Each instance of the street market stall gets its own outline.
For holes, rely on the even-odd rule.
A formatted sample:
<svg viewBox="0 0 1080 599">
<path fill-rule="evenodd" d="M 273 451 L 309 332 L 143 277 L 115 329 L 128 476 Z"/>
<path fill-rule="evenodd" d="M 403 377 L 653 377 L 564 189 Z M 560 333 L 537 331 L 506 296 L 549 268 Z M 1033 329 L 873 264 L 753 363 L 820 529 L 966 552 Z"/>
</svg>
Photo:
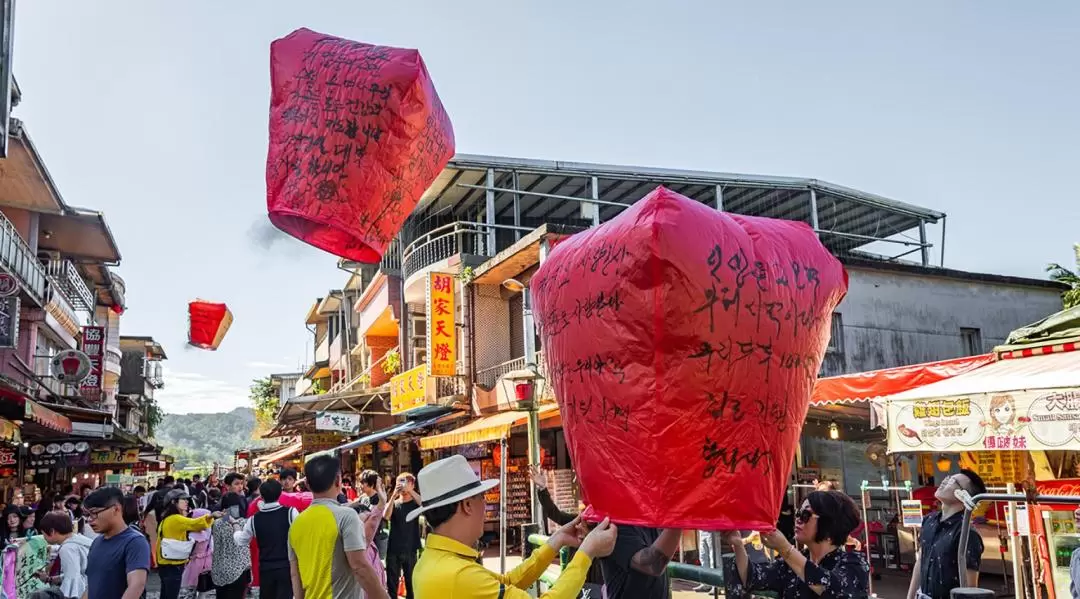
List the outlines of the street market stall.
<svg viewBox="0 0 1080 599">
<path fill-rule="evenodd" d="M 1080 350 L 1080 309 L 1075 308 L 1014 332 L 1005 346 L 995 349 L 993 362 L 947 379 L 905 391 L 877 400 L 886 410 L 888 448 L 890 453 L 913 452 L 955 453 L 970 452 L 1034 452 L 1043 456 L 1049 452 L 1072 452 L 1080 450 Z M 1039 506 L 1029 514 L 1030 532 L 1042 566 L 1032 576 L 1046 586 L 1050 597 L 1069 597 L 1068 558 L 1080 543 L 1080 534 L 1072 527 L 1071 507 Z M 1051 473 L 1036 471 L 1034 460 L 1025 477 L 1037 480 Z M 1020 574 L 1015 547 L 1012 553 L 1014 573 Z M 1014 538 L 1023 531 L 1012 529 Z"/>
</svg>

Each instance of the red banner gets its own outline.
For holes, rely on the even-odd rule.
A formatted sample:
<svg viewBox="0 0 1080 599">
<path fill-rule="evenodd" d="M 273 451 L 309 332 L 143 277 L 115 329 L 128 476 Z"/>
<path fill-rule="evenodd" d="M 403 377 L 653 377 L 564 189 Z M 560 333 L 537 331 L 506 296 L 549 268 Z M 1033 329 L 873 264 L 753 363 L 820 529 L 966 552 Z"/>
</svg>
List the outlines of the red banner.
<svg viewBox="0 0 1080 599">
<path fill-rule="evenodd" d="M 106 343 L 106 328 L 99 326 L 87 326 L 83 328 L 81 346 L 81 351 L 87 355 L 91 366 L 89 375 L 80 383 L 80 394 L 91 401 L 100 402 L 103 382 L 103 365 Z"/>
<path fill-rule="evenodd" d="M 282 231 L 337 256 L 365 263 L 378 263 L 391 240 L 454 153 L 454 133 L 418 50 L 370 45 L 301 29 L 271 44 L 271 97 L 269 147 L 266 172 L 269 220 Z"/>
<path fill-rule="evenodd" d="M 568 443 L 584 494 L 596 517 L 610 516 L 618 524 L 709 530 L 774 529 L 812 390 L 829 340 L 832 312 L 847 291 L 847 273 L 805 223 L 723 213 L 661 187 L 609 222 L 562 241 L 531 280 L 548 371 L 559 402 Z"/>
</svg>

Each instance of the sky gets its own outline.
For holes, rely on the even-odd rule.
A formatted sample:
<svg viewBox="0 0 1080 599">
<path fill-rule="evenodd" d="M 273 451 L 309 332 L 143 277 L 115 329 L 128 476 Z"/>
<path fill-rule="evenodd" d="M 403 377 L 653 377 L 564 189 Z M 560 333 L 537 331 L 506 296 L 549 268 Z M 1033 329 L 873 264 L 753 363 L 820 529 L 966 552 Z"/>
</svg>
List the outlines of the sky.
<svg viewBox="0 0 1080 599">
<path fill-rule="evenodd" d="M 186 2 L 27 0 L 16 5 L 15 70 L 24 98 L 13 114 L 22 119 L 68 204 L 103 211 L 124 256 L 118 271 L 127 282 L 128 309 L 121 321 L 122 334 L 155 336 L 167 348 L 166 387 L 157 397 L 167 412 L 221 412 L 246 404 L 249 381 L 272 372 L 297 370 L 313 352 L 302 318 L 315 298 L 346 281 L 334 258 L 291 239 L 264 236 L 270 42 L 300 27 L 370 43 L 419 48 L 454 124 L 458 152 L 560 160 L 817 178 L 948 213 L 944 264 L 950 268 L 1042 278 L 1046 262 L 1072 263 L 1072 243 L 1080 241 L 1080 204 L 1075 177 L 1080 161 L 1080 2 L 1048 0 L 1037 5 L 993 0 L 885 3 L 859 1 L 729 3 L 701 0 L 668 3 L 613 0 L 523 2 L 418 0 L 409 2 L 203 0 Z M 186 349 L 186 302 L 198 297 L 229 303 L 236 321 L 218 352 Z"/>
</svg>

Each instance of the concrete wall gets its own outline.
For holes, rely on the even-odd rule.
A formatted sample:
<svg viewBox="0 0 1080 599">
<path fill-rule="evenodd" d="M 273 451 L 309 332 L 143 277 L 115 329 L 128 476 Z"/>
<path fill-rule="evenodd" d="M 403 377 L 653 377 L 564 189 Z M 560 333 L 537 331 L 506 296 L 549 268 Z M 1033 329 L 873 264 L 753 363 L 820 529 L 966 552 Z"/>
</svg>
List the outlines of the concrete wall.
<svg viewBox="0 0 1080 599">
<path fill-rule="evenodd" d="M 823 366 L 823 376 L 899 366 L 958 357 L 968 354 L 961 336 L 961 328 L 980 329 L 983 353 L 1004 342 L 1011 330 L 1041 319 L 1062 309 L 1060 292 L 1055 288 L 977 280 L 973 277 L 942 277 L 849 265 L 849 293 L 837 310 L 842 322 L 843 338 L 841 351 L 828 355 Z"/>
</svg>

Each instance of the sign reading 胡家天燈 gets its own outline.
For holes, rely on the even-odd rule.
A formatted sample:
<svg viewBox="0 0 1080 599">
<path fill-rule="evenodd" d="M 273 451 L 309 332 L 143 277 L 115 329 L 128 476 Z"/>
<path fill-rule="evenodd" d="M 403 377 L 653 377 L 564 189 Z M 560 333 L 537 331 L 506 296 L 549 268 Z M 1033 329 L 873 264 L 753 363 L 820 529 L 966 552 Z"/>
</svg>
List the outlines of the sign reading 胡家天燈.
<svg viewBox="0 0 1080 599">
<path fill-rule="evenodd" d="M 456 345 L 457 339 L 455 323 L 455 287 L 453 275 L 433 272 L 428 275 L 426 316 L 427 330 L 427 375 L 432 376 L 456 376 Z"/>
<path fill-rule="evenodd" d="M 423 406 L 427 404 L 427 366 L 422 364 L 414 368 L 393 377 L 390 382 L 391 386 L 391 415 L 398 415 Z"/>
<path fill-rule="evenodd" d="M 1071 388 L 970 395 L 924 401 L 888 401 L 888 452 L 940 451 L 1080 450 L 1080 388 Z"/>
<path fill-rule="evenodd" d="M 316 416 L 316 430 L 340 432 L 351 435 L 355 435 L 359 433 L 361 422 L 360 414 L 336 411 L 317 411 Z"/>
</svg>

